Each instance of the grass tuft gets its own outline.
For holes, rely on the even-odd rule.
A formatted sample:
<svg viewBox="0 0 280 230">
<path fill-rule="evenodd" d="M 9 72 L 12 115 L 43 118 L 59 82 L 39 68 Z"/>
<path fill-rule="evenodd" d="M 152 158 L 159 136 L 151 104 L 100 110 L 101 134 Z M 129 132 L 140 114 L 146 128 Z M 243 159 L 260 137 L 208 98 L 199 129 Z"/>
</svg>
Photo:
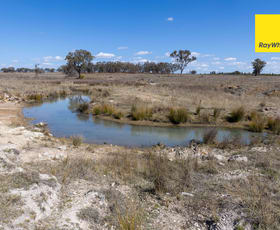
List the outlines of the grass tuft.
<svg viewBox="0 0 280 230">
<path fill-rule="evenodd" d="M 268 129 L 270 130 L 275 134 L 280 135 L 280 118 L 269 118 L 267 124 Z"/>
<path fill-rule="evenodd" d="M 83 142 L 83 137 L 79 136 L 73 136 L 72 138 L 71 136 L 72 142 L 72 144 L 76 147 L 80 146 Z"/>
<path fill-rule="evenodd" d="M 264 130 L 266 123 L 265 118 L 263 118 L 260 114 L 256 113 L 257 114 L 253 113 L 255 114 L 251 115 L 251 119 L 252 119 L 250 123 L 249 124 L 249 130 L 255 132 L 262 132 Z"/>
<path fill-rule="evenodd" d="M 152 118 L 153 113 L 152 109 L 146 106 L 134 105 L 132 105 L 131 110 L 131 115 L 132 119 L 137 121 L 138 120 L 148 120 Z"/>
<path fill-rule="evenodd" d="M 186 123 L 189 119 L 190 117 L 188 112 L 187 109 L 183 108 L 176 108 L 178 109 L 171 108 L 169 112 L 169 116 L 168 117 L 171 122 L 175 124 Z"/>
<path fill-rule="evenodd" d="M 231 123 L 239 122 L 240 121 L 244 118 L 245 114 L 245 111 L 243 107 L 239 107 L 239 108 L 232 110 L 232 111 L 226 118 L 227 121 Z"/>
</svg>

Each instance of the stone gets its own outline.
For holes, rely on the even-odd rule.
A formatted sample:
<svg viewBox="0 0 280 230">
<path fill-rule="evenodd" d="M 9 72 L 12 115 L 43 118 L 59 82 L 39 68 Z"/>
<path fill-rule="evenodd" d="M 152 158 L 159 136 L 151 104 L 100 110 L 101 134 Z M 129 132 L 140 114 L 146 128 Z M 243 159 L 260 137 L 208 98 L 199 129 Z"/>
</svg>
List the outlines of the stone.
<svg viewBox="0 0 280 230">
<path fill-rule="evenodd" d="M 194 197 L 194 195 L 190 193 L 184 192 L 182 192 L 181 195 L 184 196 Z"/>
</svg>

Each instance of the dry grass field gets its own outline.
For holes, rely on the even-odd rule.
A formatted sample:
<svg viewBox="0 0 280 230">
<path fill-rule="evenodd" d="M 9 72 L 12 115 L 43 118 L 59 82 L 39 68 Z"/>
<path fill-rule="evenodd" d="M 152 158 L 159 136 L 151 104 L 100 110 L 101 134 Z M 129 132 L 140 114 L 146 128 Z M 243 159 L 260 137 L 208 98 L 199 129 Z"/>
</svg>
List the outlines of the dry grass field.
<svg viewBox="0 0 280 230">
<path fill-rule="evenodd" d="M 42 126 L 31 126 L 25 123 L 22 127 L 20 113 L 22 106 L 33 101 L 40 101 L 48 96 L 63 96 L 77 92 L 83 92 L 91 97 L 92 101 L 88 107 L 98 113 L 116 115 L 116 110 L 124 116 L 111 118 L 141 124 L 172 124 L 165 118 L 171 108 L 175 114 L 178 107 L 187 109 L 187 123 L 195 123 L 219 125 L 230 125 L 224 118 L 236 108 L 240 108 L 232 119 L 242 115 L 241 125 L 249 119 L 261 120 L 259 116 L 275 118 L 279 116 L 280 76 L 216 76 L 188 75 L 180 76 L 129 74 L 97 74 L 87 75 L 85 79 L 66 78 L 60 74 L 43 74 L 36 78 L 31 74 L 6 74 L 0 73 L 0 193 L 0 229 L 111 229 L 132 230 L 149 229 L 234 230 L 279 229 L 280 223 L 280 172 L 280 146 L 279 135 L 273 135 L 267 140 L 256 140 L 248 146 L 244 146 L 236 140 L 215 144 L 209 135 L 205 144 L 171 148 L 160 145 L 147 148 L 129 148 L 104 144 L 100 145 L 85 144 L 80 138 L 64 139 L 54 137 Z M 216 109 L 221 109 L 221 114 L 214 116 Z M 185 110 L 180 110 L 179 116 L 184 114 Z M 136 120 L 144 116 L 144 120 Z"/>
</svg>

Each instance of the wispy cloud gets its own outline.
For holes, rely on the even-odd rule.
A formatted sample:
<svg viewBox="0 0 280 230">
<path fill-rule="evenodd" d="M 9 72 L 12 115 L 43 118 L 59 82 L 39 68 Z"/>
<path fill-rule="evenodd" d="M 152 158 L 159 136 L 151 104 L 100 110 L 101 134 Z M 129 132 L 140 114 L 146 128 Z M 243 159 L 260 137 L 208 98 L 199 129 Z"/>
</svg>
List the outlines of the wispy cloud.
<svg viewBox="0 0 280 230">
<path fill-rule="evenodd" d="M 223 59 L 226 61 L 236 61 L 238 59 L 234 57 L 229 57 L 227 58 Z"/>
<path fill-rule="evenodd" d="M 200 56 L 200 53 L 198 52 L 192 52 L 191 54 L 192 56 L 196 56 L 196 57 Z"/>
<path fill-rule="evenodd" d="M 271 60 L 280 60 L 280 57 L 271 57 Z"/>
<path fill-rule="evenodd" d="M 64 58 L 60 56 L 45 56 L 47 57 L 43 57 L 43 59 L 45 63 L 49 63 L 51 61 L 60 61 L 64 60 Z"/>
<path fill-rule="evenodd" d="M 126 46 L 121 46 L 116 49 L 121 50 L 125 50 L 129 48 Z"/>
<path fill-rule="evenodd" d="M 110 53 L 105 53 L 101 52 L 97 54 L 96 57 L 99 58 L 113 58 L 117 55 Z"/>
<path fill-rule="evenodd" d="M 175 20 L 174 19 L 173 17 L 169 17 L 168 16 L 167 21 L 171 22 Z"/>
<path fill-rule="evenodd" d="M 140 51 L 134 54 L 137 55 L 148 55 L 153 53 L 149 51 Z"/>
</svg>

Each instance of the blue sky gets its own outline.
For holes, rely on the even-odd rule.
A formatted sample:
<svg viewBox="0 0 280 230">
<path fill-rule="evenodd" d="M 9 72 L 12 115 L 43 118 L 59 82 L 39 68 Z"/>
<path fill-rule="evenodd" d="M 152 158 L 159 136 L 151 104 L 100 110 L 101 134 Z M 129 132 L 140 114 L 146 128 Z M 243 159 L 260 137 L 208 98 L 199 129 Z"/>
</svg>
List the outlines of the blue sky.
<svg viewBox="0 0 280 230">
<path fill-rule="evenodd" d="M 194 1 L 184 0 L 98 0 L 2 0 L 1 5 L 0 19 L 1 23 L 0 44 L 0 68 L 5 66 L 26 67 L 33 67 L 35 63 L 40 63 L 41 67 L 57 67 L 64 63 L 64 58 L 68 52 L 77 49 L 86 49 L 92 52 L 96 57 L 95 61 L 113 61 L 117 60 L 134 62 L 155 61 L 171 61 L 167 54 L 176 49 L 190 49 L 197 57 L 197 61 L 191 64 L 186 71 L 195 69 L 199 72 L 220 71 L 224 72 L 237 70 L 246 72 L 251 71 L 250 62 L 257 57 L 266 60 L 268 64 L 264 72 L 275 72 L 280 73 L 280 57 L 278 53 L 266 54 L 254 53 L 254 14 L 277 14 L 280 10 L 279 0 L 198 0 Z"/>
</svg>

